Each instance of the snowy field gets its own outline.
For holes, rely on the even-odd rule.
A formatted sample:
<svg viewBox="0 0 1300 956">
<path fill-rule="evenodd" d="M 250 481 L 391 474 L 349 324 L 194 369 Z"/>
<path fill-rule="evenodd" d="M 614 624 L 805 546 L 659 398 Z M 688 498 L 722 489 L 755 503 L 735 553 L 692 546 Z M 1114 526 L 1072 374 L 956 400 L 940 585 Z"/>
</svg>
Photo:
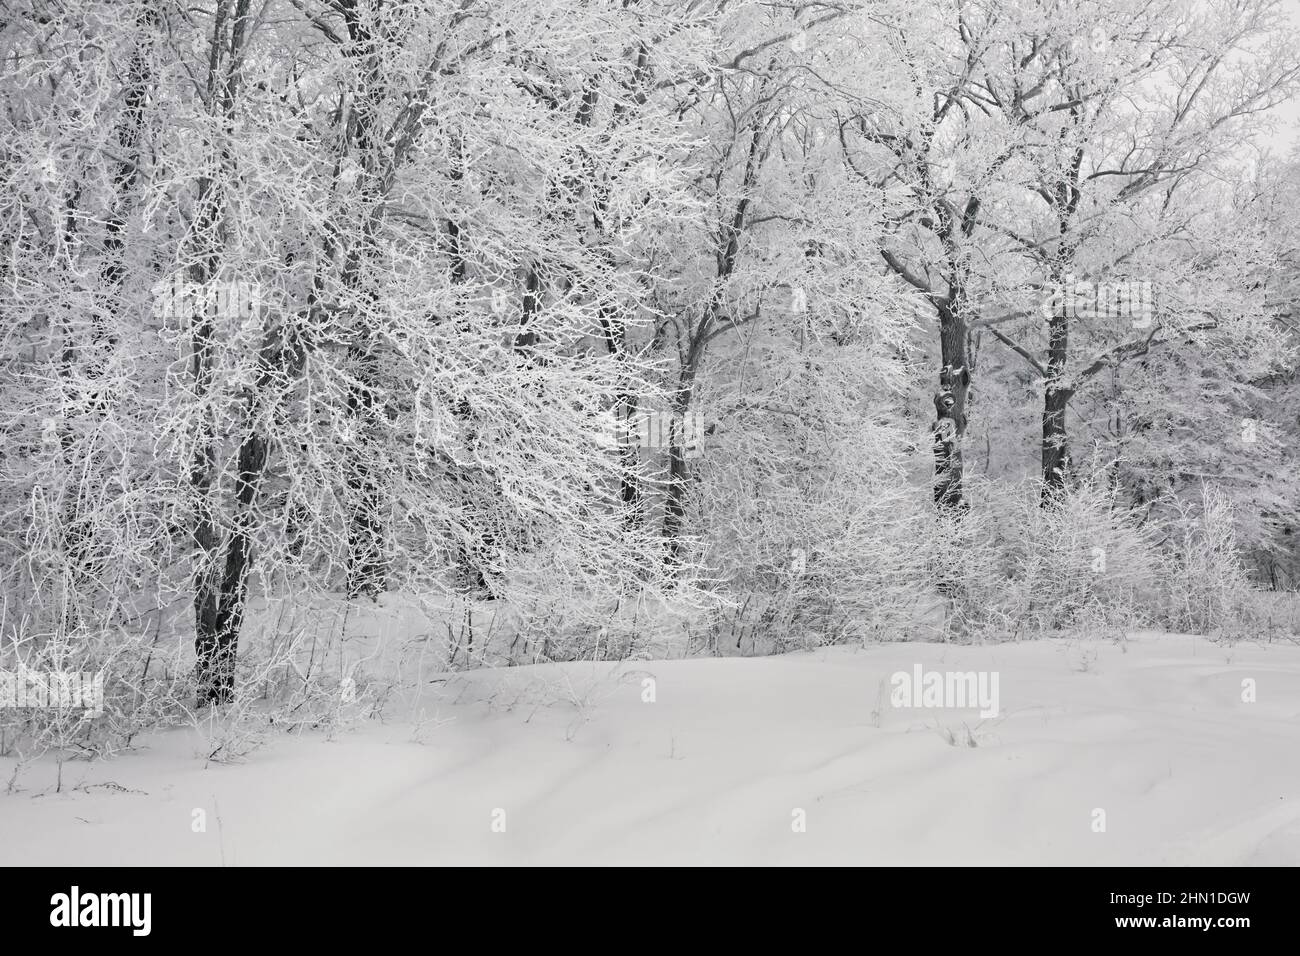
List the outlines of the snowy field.
<svg viewBox="0 0 1300 956">
<path fill-rule="evenodd" d="M 279 736 L 242 763 L 204 766 L 201 735 L 181 729 L 152 736 L 136 752 L 108 762 L 65 764 L 58 792 L 53 759 L 25 769 L 14 793 L 0 797 L 0 864 L 580 864 L 1300 864 L 1300 645 L 1221 645 L 1193 637 L 1142 633 L 1124 643 L 1055 641 L 981 646 L 886 644 L 770 657 L 534 666 L 468 672 L 430 683 L 425 721 L 377 720 L 332 738 Z M 891 705 L 893 673 L 923 670 L 997 673 L 1000 715 L 983 721 L 973 709 L 904 709 Z M 0 778 L 9 780 L 14 761 L 0 759 Z"/>
</svg>

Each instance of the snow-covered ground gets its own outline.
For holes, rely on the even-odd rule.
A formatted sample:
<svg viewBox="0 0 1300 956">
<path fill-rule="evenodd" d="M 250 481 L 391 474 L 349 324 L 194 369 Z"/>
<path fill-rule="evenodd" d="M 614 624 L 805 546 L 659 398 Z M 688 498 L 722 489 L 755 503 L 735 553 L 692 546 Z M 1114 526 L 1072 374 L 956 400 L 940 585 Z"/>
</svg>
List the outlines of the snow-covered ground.
<svg viewBox="0 0 1300 956">
<path fill-rule="evenodd" d="M 63 790 L 55 793 L 53 760 L 24 770 L 17 793 L 0 797 L 0 864 L 441 864 L 445 863 L 1300 864 L 1300 645 L 1221 645 L 1200 638 L 1143 633 L 1119 643 L 1046 641 L 984 646 L 885 644 L 770 657 L 534 666 L 469 672 L 432 684 L 425 702 L 431 720 L 374 722 L 335 737 L 278 737 L 241 764 L 203 766 L 192 729 L 154 735 L 137 752 L 109 762 L 64 765 Z M 891 704 L 892 674 L 923 670 L 997 673 L 1000 716 L 982 721 L 974 709 L 898 709 Z M 0 784 L 12 773 L 12 761 L 0 760 Z"/>
</svg>

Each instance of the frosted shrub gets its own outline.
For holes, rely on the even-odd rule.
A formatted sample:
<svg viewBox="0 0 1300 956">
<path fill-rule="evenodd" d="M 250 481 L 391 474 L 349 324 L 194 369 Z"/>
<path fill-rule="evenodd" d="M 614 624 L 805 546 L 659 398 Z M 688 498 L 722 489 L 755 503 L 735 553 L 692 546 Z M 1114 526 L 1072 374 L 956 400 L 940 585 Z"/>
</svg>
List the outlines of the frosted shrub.
<svg viewBox="0 0 1300 956">
<path fill-rule="evenodd" d="M 929 595 L 918 584 L 917 536 L 924 494 L 903 482 L 903 430 L 884 423 L 865 396 L 879 380 L 880 358 L 864 346 L 810 347 L 793 374 L 782 367 L 781 343 L 760 336 L 749 351 L 762 364 L 754 376 L 773 376 L 789 391 L 788 401 L 753 403 L 721 387 L 705 397 L 720 422 L 701 471 L 697 508 L 704 536 L 702 561 L 716 576 L 731 605 L 722 611 L 708 649 L 721 653 L 759 653 L 850 640 L 928 636 L 919 620 Z"/>
<path fill-rule="evenodd" d="M 1166 623 L 1171 629 L 1200 634 L 1219 634 L 1246 637 L 1251 636 L 1252 608 L 1257 602 L 1257 592 L 1250 582 L 1237 543 L 1232 506 L 1224 494 L 1211 486 L 1204 484 L 1199 503 L 1174 502 L 1175 517 L 1167 521 L 1170 556 L 1169 576 L 1166 585 Z"/>
<path fill-rule="evenodd" d="M 1076 629 L 1086 620 L 1095 620 L 1103 608 L 1109 617 L 1130 620 L 1144 607 L 1152 607 L 1161 570 L 1161 560 L 1152 537 L 1102 489 L 1087 483 L 1068 489 L 1044 506 L 1041 501 L 1041 486 L 1036 480 L 1011 486 L 975 481 L 969 483 L 974 509 L 959 515 L 935 512 L 923 525 L 929 573 L 948 603 L 945 636 L 1002 639 Z"/>
<path fill-rule="evenodd" d="M 1130 512 L 1118 507 L 1113 493 L 1092 483 L 1083 483 L 1061 492 L 1045 507 L 1039 507 L 1027 496 L 1021 499 L 1020 531 L 1012 548 L 1019 603 L 1026 621 L 1044 629 L 1067 628 L 1078 624 L 1083 618 L 1095 615 L 1097 608 L 1134 610 L 1152 604 L 1162 565 L 1151 534 L 1139 526 Z"/>
</svg>

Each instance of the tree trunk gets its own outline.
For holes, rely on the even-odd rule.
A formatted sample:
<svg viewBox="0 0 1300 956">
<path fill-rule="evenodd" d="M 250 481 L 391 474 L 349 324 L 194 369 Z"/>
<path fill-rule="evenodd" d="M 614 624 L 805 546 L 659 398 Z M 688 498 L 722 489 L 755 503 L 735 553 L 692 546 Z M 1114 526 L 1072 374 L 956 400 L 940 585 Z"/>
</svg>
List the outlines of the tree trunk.
<svg viewBox="0 0 1300 956">
<path fill-rule="evenodd" d="M 236 494 L 239 510 L 235 518 L 235 527 L 227 543 L 224 567 L 218 590 L 208 594 L 204 610 L 208 623 L 205 645 L 207 652 L 202 659 L 204 673 L 200 688 L 202 702 L 227 703 L 233 698 L 235 658 L 245 605 L 247 576 L 252 554 L 250 532 L 253 505 L 267 459 L 267 444 L 259 435 L 250 433 L 244 440 L 239 451 Z"/>
<path fill-rule="evenodd" d="M 216 437 L 210 420 L 201 427 L 191 464 L 191 485 L 197 498 L 194 538 L 199 553 L 194 574 L 195 644 L 199 704 L 228 702 L 233 694 L 235 653 L 238 637 L 238 618 L 232 618 L 229 601 L 223 599 L 225 575 L 217 572 L 221 538 L 213 514 L 213 495 L 219 492 Z M 236 0 L 232 16 L 229 2 L 220 3 L 215 14 L 209 64 L 208 87 L 212 103 L 224 121 L 219 154 L 219 175 L 233 176 L 233 160 L 225 137 L 230 135 L 238 83 L 238 67 L 252 0 Z M 190 268 L 190 279 L 202 287 L 218 275 L 223 213 L 220 181 L 205 179 L 199 183 L 195 233 L 206 246 L 198 260 Z M 206 303 L 200 303 L 191 319 L 194 348 L 192 363 L 196 396 L 202 401 L 212 386 L 216 316 Z M 229 17 L 230 29 L 227 37 L 226 24 Z"/>
<path fill-rule="evenodd" d="M 942 509 L 964 509 L 963 484 L 964 465 L 962 443 L 967 424 L 966 412 L 970 381 L 967 326 L 958 298 L 955 294 L 952 303 L 944 303 L 938 307 L 943 368 L 940 374 L 940 390 L 936 397 L 934 501 Z"/>
<path fill-rule="evenodd" d="M 667 544 L 666 562 L 671 567 L 675 567 L 680 559 L 681 549 L 681 535 L 685 521 L 685 501 L 690 472 L 686 462 L 684 444 L 679 438 L 671 441 L 668 451 L 668 471 L 663 528 L 663 534 Z M 670 427 L 677 436 L 677 422 L 684 422 L 692 404 L 697 356 L 704 339 L 701 335 L 692 347 L 679 378 L 679 386 L 673 401 Z"/>
<path fill-rule="evenodd" d="M 375 39 L 355 0 L 342 5 L 349 42 L 346 56 L 362 59 L 359 91 L 355 98 L 347 142 L 355 148 L 362 172 L 359 207 L 363 216 L 359 233 L 347 256 L 341 277 L 343 286 L 354 293 L 361 304 L 354 318 L 354 337 L 347 351 L 355 376 L 348 390 L 347 409 L 355 430 L 353 441 L 346 454 L 344 470 L 348 512 L 347 596 L 377 596 L 386 588 L 388 571 L 384 494 L 376 465 L 377 450 L 376 431 L 381 427 L 379 394 L 381 361 L 378 336 L 374 324 L 379 321 L 378 296 L 371 277 L 371 265 L 377 254 L 383 200 L 392 170 L 383 168 L 381 136 L 375 135 L 381 119 L 375 99 L 380 85 L 380 65 L 375 48 Z"/>
<path fill-rule="evenodd" d="M 464 590 L 485 597 L 491 595 L 490 583 L 485 572 L 485 563 L 476 552 L 475 547 L 457 543 L 454 551 L 457 576 Z M 453 286 L 463 286 L 468 278 L 467 241 L 463 226 L 455 218 L 448 218 L 446 224 L 450 262 L 450 278 Z M 474 476 L 454 461 L 448 467 L 450 480 L 467 514 L 476 515 L 482 510 L 476 496 Z M 458 135 L 449 177 L 454 181 L 464 185 L 463 144 Z M 468 402 L 462 399 L 455 406 L 453 413 L 457 420 L 462 422 L 467 431 L 472 428 L 473 411 Z"/>
<path fill-rule="evenodd" d="M 349 349 L 349 353 L 356 371 L 356 383 L 349 388 L 348 411 L 355 423 L 356 433 L 346 456 L 344 471 L 349 513 L 348 534 L 347 593 L 350 598 L 364 595 L 375 597 L 385 589 L 387 580 L 387 554 L 383 513 L 383 491 L 377 476 L 374 459 L 376 450 L 373 435 L 378 414 L 376 392 L 379 376 L 379 361 L 371 335 L 364 333 L 366 341 Z"/>
<path fill-rule="evenodd" d="M 1063 383 L 1068 359 L 1071 310 L 1068 305 L 1069 297 L 1060 286 L 1067 267 L 1058 261 L 1053 267 L 1053 279 L 1062 293 L 1055 298 L 1048 320 L 1048 342 L 1042 423 L 1041 466 L 1043 483 L 1042 502 L 1045 506 L 1064 489 L 1070 465 L 1066 412 L 1074 391 Z M 1063 217 L 1061 228 L 1064 235 L 1066 221 Z"/>
<path fill-rule="evenodd" d="M 1041 459 L 1043 487 L 1042 502 L 1044 506 L 1057 497 L 1065 487 L 1070 465 L 1066 414 L 1074 389 L 1063 385 L 1069 353 L 1069 333 L 1073 310 L 1070 304 L 1074 295 L 1062 285 L 1069 277 L 1079 240 L 1072 232 L 1072 224 L 1081 196 L 1079 184 L 1084 152 L 1076 147 L 1072 152 L 1066 174 L 1055 183 L 1051 194 L 1057 217 L 1058 244 L 1055 258 L 1051 264 L 1051 279 L 1058 293 L 1054 298 L 1052 311 L 1048 317 L 1048 342 L 1042 423 Z M 1068 113 L 1076 128 L 1083 122 L 1083 114 L 1076 105 Z"/>
<path fill-rule="evenodd" d="M 668 452 L 668 482 L 666 495 L 663 531 L 668 547 L 666 559 L 669 566 L 675 566 L 680 558 L 681 548 L 681 533 L 684 526 L 685 508 L 685 495 L 688 478 L 688 471 L 684 454 L 684 448 L 679 445 L 672 445 Z"/>
<path fill-rule="evenodd" d="M 1045 391 L 1042 421 L 1042 444 L 1041 455 L 1044 503 L 1050 500 L 1064 488 L 1070 462 L 1065 417 L 1071 392 L 1067 389 L 1054 388 L 1049 384 Z"/>
<path fill-rule="evenodd" d="M 1066 296 L 1062 295 L 1048 318 L 1048 331 L 1047 374 L 1044 389 L 1041 458 L 1043 486 L 1042 500 L 1045 505 L 1063 490 L 1069 467 L 1069 452 L 1066 419 L 1066 411 L 1074 390 L 1062 386 L 1068 355 L 1070 310 L 1066 307 Z M 1058 281 L 1062 270 L 1057 268 Z"/>
</svg>

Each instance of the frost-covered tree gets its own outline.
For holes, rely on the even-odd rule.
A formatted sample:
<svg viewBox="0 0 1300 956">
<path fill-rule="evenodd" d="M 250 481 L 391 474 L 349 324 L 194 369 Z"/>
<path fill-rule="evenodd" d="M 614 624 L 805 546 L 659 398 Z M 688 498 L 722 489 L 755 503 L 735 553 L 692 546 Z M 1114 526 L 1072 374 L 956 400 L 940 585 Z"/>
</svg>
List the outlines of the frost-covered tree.
<svg viewBox="0 0 1300 956">
<path fill-rule="evenodd" d="M 53 614 L 63 627 L 100 627 L 191 595 L 201 699 L 228 700 L 246 593 L 456 591 L 455 569 L 467 565 L 515 602 L 562 587 L 596 598 L 655 589 L 658 537 L 628 532 L 618 498 L 628 467 L 614 451 L 610 411 L 621 395 L 650 389 L 642 360 L 600 349 L 606 328 L 644 325 L 645 284 L 599 235 L 593 214 L 609 216 L 602 193 L 626 181 L 644 155 L 665 153 L 681 134 L 669 115 L 645 115 L 636 102 L 637 50 L 653 48 L 663 69 L 701 71 L 689 10 L 628 10 L 620 4 L 541 3 L 509 15 L 487 3 L 254 3 L 218 0 L 186 9 L 168 3 L 36 5 L 6 24 L 3 242 L 7 285 L 4 495 L 8 585 L 37 616 Z M 686 199 L 670 180 L 619 212 L 619 227 L 675 216 Z"/>
</svg>

